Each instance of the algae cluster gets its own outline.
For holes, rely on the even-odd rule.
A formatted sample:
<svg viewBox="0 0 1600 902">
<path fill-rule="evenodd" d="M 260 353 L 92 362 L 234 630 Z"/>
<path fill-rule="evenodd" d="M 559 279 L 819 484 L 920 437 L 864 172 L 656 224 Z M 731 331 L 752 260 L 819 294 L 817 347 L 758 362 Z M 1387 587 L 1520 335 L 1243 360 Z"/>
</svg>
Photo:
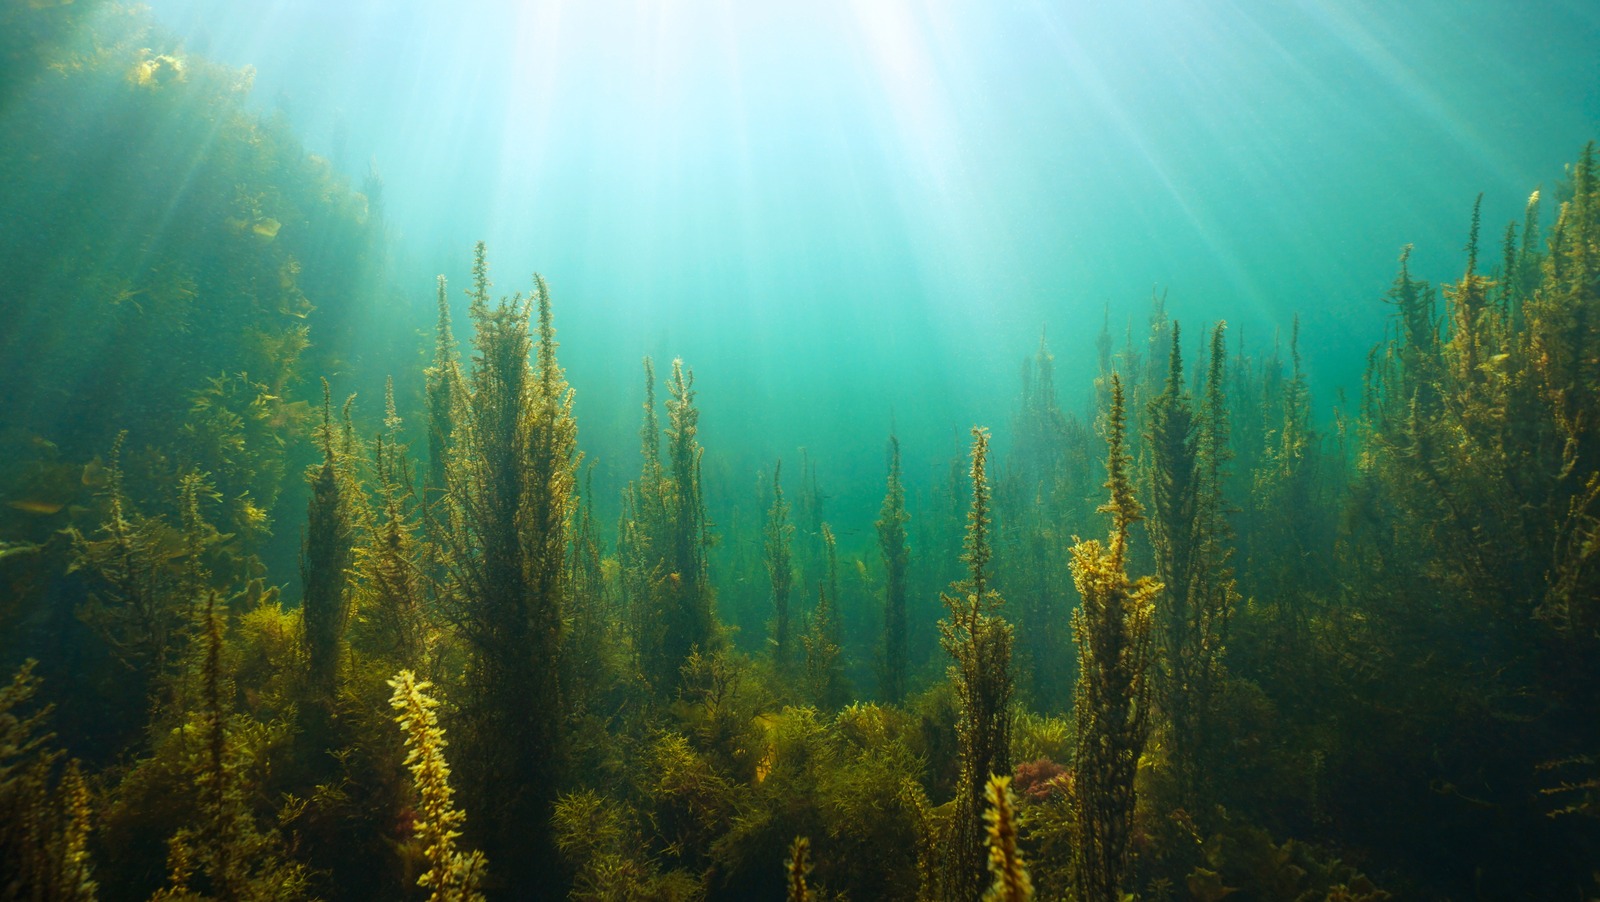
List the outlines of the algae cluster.
<svg viewBox="0 0 1600 902">
<path fill-rule="evenodd" d="M 9 196 L 0 270 L 28 290 L 0 297 L 0 494 L 0 661 L 15 675 L 0 693 L 0 898 L 35 899 L 1126 899 L 1594 898 L 1600 806 L 1600 177 L 1591 144 L 1545 203 L 1536 191 L 1490 261 L 1473 211 L 1460 280 L 1436 287 L 1413 276 L 1404 250 L 1358 399 L 1317 417 L 1295 335 L 1265 351 L 1230 342 L 1223 322 L 1182 331 L 1158 298 L 1143 332 L 1070 352 L 1098 356 L 1099 378 L 1059 394 L 1046 342 L 1025 360 L 1019 397 L 930 485 L 907 474 L 889 422 L 878 519 L 841 529 L 810 455 L 734 483 L 710 478 L 719 450 L 702 446 L 694 372 L 674 359 L 658 404 L 656 364 L 644 358 L 637 477 L 599 504 L 581 446 L 581 412 L 558 356 L 556 299 L 543 279 L 498 297 L 482 243 L 473 252 L 467 345 L 458 345 L 442 276 L 432 336 L 394 335 L 358 367 L 344 359 L 355 308 L 383 291 L 380 183 L 358 192 L 241 105 L 239 76 L 167 46 L 139 14 L 119 10 L 85 35 L 71 5 L 7 5 L 3 74 L 33 91 L 19 115 L 60 127 L 0 141 L 0 168 L 11 185 L 57 173 L 72 186 L 48 208 Z M 176 146 L 194 141 L 182 184 L 157 159 L 122 160 L 145 184 L 80 179 L 94 164 L 66 135 L 94 113 L 73 103 L 100 91 L 116 97 L 109 129 L 169 128 Z M 57 385 L 95 347 L 116 381 Z M 184 222 L 160 231 L 137 228 L 158 206 Z"/>
</svg>

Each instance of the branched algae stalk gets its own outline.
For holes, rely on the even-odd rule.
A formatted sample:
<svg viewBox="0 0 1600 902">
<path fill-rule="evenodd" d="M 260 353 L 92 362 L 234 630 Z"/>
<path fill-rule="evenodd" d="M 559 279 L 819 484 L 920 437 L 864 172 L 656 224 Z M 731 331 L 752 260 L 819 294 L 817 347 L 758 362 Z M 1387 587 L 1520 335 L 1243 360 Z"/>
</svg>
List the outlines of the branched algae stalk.
<svg viewBox="0 0 1600 902">
<path fill-rule="evenodd" d="M 988 807 L 984 815 L 986 825 L 988 852 L 988 866 L 994 881 L 983 896 L 984 902 L 1030 902 L 1035 892 L 1018 844 L 1018 826 L 1015 813 L 1015 800 L 1010 790 L 1011 777 L 995 775 L 987 781 L 985 795 Z"/>
<path fill-rule="evenodd" d="M 435 713 L 439 703 L 427 693 L 432 684 L 417 680 L 410 670 L 400 670 L 388 684 L 394 689 L 389 705 L 398 712 L 394 719 L 404 733 L 407 750 L 405 766 L 410 770 L 418 798 L 413 831 L 424 852 L 429 868 L 417 879 L 417 885 L 431 890 L 429 902 L 480 902 L 484 898 L 478 888 L 485 875 L 488 863 L 481 851 L 461 852 L 455 848 L 466 814 L 455 806 L 449 780 L 450 770 L 443 751 L 447 744 Z"/>
<path fill-rule="evenodd" d="M 939 624 L 941 643 L 953 660 L 950 672 L 960 704 L 957 730 L 961 767 L 955 805 L 953 847 L 949 863 L 946 895 L 951 898 L 972 898 L 977 894 L 984 869 L 982 817 L 984 806 L 984 788 L 992 774 L 1009 774 L 1012 680 L 1010 670 L 1012 626 L 998 614 L 1004 600 L 989 584 L 989 567 L 993 556 L 990 544 L 990 494 L 986 471 L 989 452 L 988 430 L 974 426 L 970 473 L 973 499 L 968 513 L 964 560 L 969 575 L 940 596 L 950 616 Z"/>
<path fill-rule="evenodd" d="M 901 481 L 900 441 L 892 433 L 889 440 L 890 458 L 886 491 L 876 526 L 880 551 L 885 568 L 884 609 L 884 630 L 881 671 L 881 694 L 889 704 L 898 704 L 904 699 L 907 689 L 907 619 L 906 608 L 909 561 L 906 526 L 909 517 L 905 508 L 905 491 Z"/>
<path fill-rule="evenodd" d="M 1131 583 L 1126 573 L 1129 528 L 1141 517 L 1128 474 L 1129 458 L 1125 447 L 1126 421 L 1121 379 L 1112 375 L 1107 468 L 1110 501 L 1099 509 L 1111 515 L 1112 527 L 1107 546 L 1095 540 L 1081 541 L 1072 550 L 1072 572 L 1084 604 L 1073 617 L 1073 632 L 1079 648 L 1080 673 L 1077 688 L 1076 786 L 1077 846 L 1072 870 L 1078 899 L 1088 902 L 1120 902 L 1124 897 L 1135 801 L 1135 777 L 1148 735 L 1148 704 L 1152 603 L 1161 585 L 1147 577 Z"/>
</svg>

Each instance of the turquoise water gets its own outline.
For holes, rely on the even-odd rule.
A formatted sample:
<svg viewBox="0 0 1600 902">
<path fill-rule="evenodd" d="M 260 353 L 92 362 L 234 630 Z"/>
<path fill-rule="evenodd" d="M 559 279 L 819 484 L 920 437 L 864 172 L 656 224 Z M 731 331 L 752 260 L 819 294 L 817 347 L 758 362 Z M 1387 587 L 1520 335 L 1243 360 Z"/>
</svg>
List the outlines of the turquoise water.
<svg viewBox="0 0 1600 902">
<path fill-rule="evenodd" d="M 1227 319 L 1247 341 L 1265 343 L 1303 317 L 1307 366 L 1322 398 L 1357 389 L 1365 355 L 1388 314 L 1380 303 L 1402 245 L 1414 244 L 1419 275 L 1454 276 L 1474 196 L 1483 192 L 1486 224 L 1518 218 L 1530 188 L 1551 182 L 1600 122 L 1600 11 L 1586 3 L 1135 2 L 1118 4 L 841 2 L 474 3 L 458 8 L 418 2 L 224 4 L 159 0 L 151 8 L 196 50 L 255 71 L 254 106 L 283 113 L 311 150 L 358 179 L 371 161 L 383 176 L 403 302 L 428 311 L 434 273 L 464 287 L 470 243 L 485 239 L 502 289 L 523 288 L 535 269 L 551 280 L 588 447 L 631 449 L 638 357 L 685 358 L 702 380 L 707 444 L 758 462 L 817 448 L 823 472 L 845 475 L 857 460 L 876 460 L 892 413 L 900 423 L 913 473 L 949 457 L 970 423 L 998 425 L 1013 400 L 1017 363 L 1049 329 L 1067 399 L 1095 373 L 1092 342 L 1108 306 L 1118 338 L 1130 319 L 1141 333 L 1152 292 L 1167 294 L 1170 314 L 1187 323 Z"/>
<path fill-rule="evenodd" d="M 999 875 L 1001 897 L 1094 900 L 1589 899 L 1600 893 L 1600 492 L 1600 6 L 1592 2 L 1016 2 L 604 0 L 565 2 L 0 0 L 0 899 L 424 899 L 420 880 L 453 882 L 447 899 L 974 899 Z M 535 292 L 548 279 L 554 334 L 494 301 Z M 678 360 L 694 374 L 692 400 L 668 386 Z M 436 278 L 456 344 L 437 332 Z M 644 409 L 644 360 L 653 360 L 655 409 Z M 475 248 L 492 282 L 475 298 Z"/>
</svg>

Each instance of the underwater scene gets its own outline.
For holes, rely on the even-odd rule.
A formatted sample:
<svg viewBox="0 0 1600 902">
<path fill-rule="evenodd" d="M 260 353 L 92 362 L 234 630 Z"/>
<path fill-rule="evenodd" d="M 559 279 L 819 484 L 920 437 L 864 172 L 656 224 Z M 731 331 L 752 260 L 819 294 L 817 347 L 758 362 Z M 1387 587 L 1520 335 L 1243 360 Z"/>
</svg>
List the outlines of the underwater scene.
<svg viewBox="0 0 1600 902">
<path fill-rule="evenodd" d="M 1600 6 L 1588 0 L 1180 0 L 977 2 L 966 0 L 259 0 L 0 0 L 0 900 L 1233 900 L 1600 900 L 1600 100 Z"/>
</svg>

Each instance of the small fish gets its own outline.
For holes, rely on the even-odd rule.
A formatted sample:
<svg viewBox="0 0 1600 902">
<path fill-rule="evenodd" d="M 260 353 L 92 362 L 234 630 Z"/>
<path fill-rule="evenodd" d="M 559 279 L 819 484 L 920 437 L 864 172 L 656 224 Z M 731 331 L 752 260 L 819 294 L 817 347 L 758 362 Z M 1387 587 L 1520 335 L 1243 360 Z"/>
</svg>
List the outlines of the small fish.
<svg viewBox="0 0 1600 902">
<path fill-rule="evenodd" d="M 52 515 L 61 511 L 65 506 L 64 504 L 35 500 L 20 500 L 9 502 L 11 508 L 31 514 L 42 515 Z"/>
</svg>

